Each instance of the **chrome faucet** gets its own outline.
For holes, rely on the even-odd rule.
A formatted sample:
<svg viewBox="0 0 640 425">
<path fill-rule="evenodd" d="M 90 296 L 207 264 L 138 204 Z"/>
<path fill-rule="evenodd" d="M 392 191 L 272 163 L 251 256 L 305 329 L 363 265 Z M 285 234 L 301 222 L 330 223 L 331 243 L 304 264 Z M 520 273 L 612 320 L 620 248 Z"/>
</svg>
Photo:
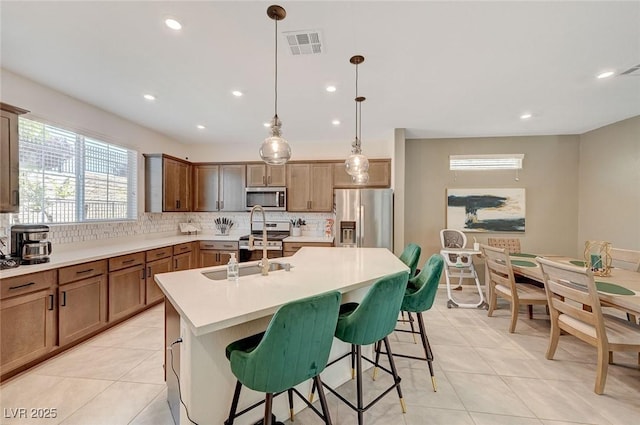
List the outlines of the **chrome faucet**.
<svg viewBox="0 0 640 425">
<path fill-rule="evenodd" d="M 251 209 L 250 216 L 250 227 L 253 222 L 253 217 L 254 211 L 259 210 L 261 211 L 262 215 L 263 226 L 262 231 L 262 245 L 263 257 L 259 264 L 261 267 L 261 275 L 265 276 L 268 275 L 269 267 L 269 263 L 267 257 L 267 248 L 268 242 L 267 238 L 266 221 L 265 212 L 262 206 L 256 205 Z M 249 250 L 255 250 L 254 241 L 254 236 L 252 232 L 249 237 Z"/>
</svg>

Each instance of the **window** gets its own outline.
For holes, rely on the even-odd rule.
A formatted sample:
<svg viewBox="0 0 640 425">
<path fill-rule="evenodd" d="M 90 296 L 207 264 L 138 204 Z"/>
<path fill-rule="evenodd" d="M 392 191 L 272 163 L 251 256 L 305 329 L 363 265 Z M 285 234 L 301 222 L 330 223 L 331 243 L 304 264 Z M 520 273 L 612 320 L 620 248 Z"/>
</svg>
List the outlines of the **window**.
<svg viewBox="0 0 640 425">
<path fill-rule="evenodd" d="M 450 155 L 449 159 L 450 163 L 450 170 L 488 170 L 511 169 L 517 170 L 522 169 L 524 154 L 492 154 L 488 155 Z"/>
<path fill-rule="evenodd" d="M 137 212 L 137 152 L 56 127 L 20 117 L 19 122 L 20 207 L 18 218 L 20 223 L 59 223 L 135 219 Z"/>
</svg>

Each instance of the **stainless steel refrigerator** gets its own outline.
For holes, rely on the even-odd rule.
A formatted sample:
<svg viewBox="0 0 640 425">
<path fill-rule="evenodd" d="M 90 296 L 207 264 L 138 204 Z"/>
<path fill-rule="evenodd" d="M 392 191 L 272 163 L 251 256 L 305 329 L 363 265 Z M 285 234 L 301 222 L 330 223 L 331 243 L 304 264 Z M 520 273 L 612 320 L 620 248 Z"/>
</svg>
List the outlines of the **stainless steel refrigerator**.
<svg viewBox="0 0 640 425">
<path fill-rule="evenodd" d="M 393 191 L 389 189 L 335 189 L 334 194 L 334 207 L 336 216 L 335 229 L 335 246 L 342 247 L 383 247 L 393 251 Z"/>
</svg>

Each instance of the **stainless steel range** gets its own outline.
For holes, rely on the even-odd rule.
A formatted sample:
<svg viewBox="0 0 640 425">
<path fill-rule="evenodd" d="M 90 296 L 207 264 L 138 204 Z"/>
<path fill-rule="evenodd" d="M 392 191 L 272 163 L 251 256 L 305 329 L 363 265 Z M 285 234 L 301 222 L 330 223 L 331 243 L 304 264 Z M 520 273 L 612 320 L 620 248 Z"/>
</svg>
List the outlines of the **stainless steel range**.
<svg viewBox="0 0 640 425">
<path fill-rule="evenodd" d="M 267 258 L 278 258 L 283 256 L 283 240 L 290 235 L 290 222 L 262 222 L 258 221 L 251 223 L 251 233 L 254 237 L 254 251 L 249 250 L 249 239 L 250 235 L 246 235 L 239 238 L 240 262 L 244 262 L 256 260 L 260 260 L 262 257 L 263 242 L 262 237 L 263 226 L 266 226 L 267 234 Z"/>
</svg>

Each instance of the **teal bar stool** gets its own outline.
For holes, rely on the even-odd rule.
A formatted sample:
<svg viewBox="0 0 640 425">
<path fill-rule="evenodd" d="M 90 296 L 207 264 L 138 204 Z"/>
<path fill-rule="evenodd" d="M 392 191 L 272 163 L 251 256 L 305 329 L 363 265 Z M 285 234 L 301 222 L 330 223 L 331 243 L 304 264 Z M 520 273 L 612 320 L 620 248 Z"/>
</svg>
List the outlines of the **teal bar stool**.
<svg viewBox="0 0 640 425">
<path fill-rule="evenodd" d="M 293 396 L 294 392 L 317 414 L 323 419 L 326 424 L 331 425 L 331 419 L 323 391 L 319 391 L 319 397 L 322 409 L 322 414 L 312 405 L 293 387 L 309 379 L 313 379 L 314 385 L 320 387 L 322 383 L 319 375 L 326 367 L 338 318 L 341 296 L 340 292 L 334 291 L 288 303 L 280 307 L 271 320 L 265 332 L 233 342 L 226 347 L 226 355 L 229 360 L 232 372 L 238 378 L 229 415 L 224 425 L 232 425 L 235 418 L 264 403 L 265 405 L 263 425 L 273 425 L 272 404 L 273 397 L 287 390 L 291 418 L 293 422 Z M 265 399 L 237 413 L 239 397 L 243 385 L 253 390 L 266 393 Z"/>
<path fill-rule="evenodd" d="M 374 283 L 360 303 L 346 303 L 341 306 L 335 335 L 338 339 L 351 344 L 351 351 L 333 361 L 329 365 L 333 364 L 351 355 L 352 375 L 355 362 L 356 368 L 357 404 L 355 405 L 334 390 L 325 384 L 325 388 L 357 412 L 359 425 L 363 425 L 363 415 L 366 410 L 395 388 L 399 396 L 402 412 L 406 413 L 406 409 L 400 385 L 401 380 L 397 372 L 387 337 L 394 329 L 399 314 L 402 301 L 407 285 L 408 273 L 402 272 L 381 278 Z M 374 344 L 380 341 L 384 342 L 388 355 L 391 370 L 379 367 L 393 376 L 394 383 L 375 399 L 365 406 L 363 401 L 362 386 L 362 358 L 373 364 L 375 363 L 361 354 L 361 346 Z M 313 383 L 311 399 L 317 385 Z"/>
<path fill-rule="evenodd" d="M 421 248 L 418 244 L 410 243 L 405 248 L 399 258 L 405 265 L 410 268 L 410 272 L 409 277 L 410 279 L 414 277 L 416 273 L 419 260 L 421 253 Z M 414 324 L 414 320 L 410 312 L 405 319 L 404 310 L 401 315 L 402 317 L 400 321 L 403 322 L 407 322 L 410 324 L 411 330 L 415 332 Z M 416 343 L 415 335 L 413 333 L 414 343 Z"/>
<path fill-rule="evenodd" d="M 411 330 L 401 329 L 396 329 L 396 331 L 416 334 L 420 335 L 423 347 L 425 353 L 425 357 L 418 357 L 397 353 L 393 353 L 394 356 L 421 360 L 427 360 L 432 382 L 433 390 L 437 390 L 436 382 L 432 363 L 433 361 L 433 355 L 426 332 L 422 313 L 430 309 L 433 305 L 436 295 L 439 283 L 444 267 L 444 261 L 441 255 L 435 254 L 430 257 L 421 271 L 417 276 L 409 280 L 406 291 L 402 301 L 401 312 L 416 313 L 419 328 L 419 332 L 415 331 L 412 325 Z M 380 354 L 387 354 L 381 351 L 381 343 L 376 344 L 376 354 L 374 374 L 375 380 Z"/>
<path fill-rule="evenodd" d="M 402 262 L 410 268 L 409 278 L 413 278 L 416 272 L 418 263 L 421 253 L 421 247 L 413 243 L 409 243 L 405 248 L 399 258 Z"/>
</svg>

